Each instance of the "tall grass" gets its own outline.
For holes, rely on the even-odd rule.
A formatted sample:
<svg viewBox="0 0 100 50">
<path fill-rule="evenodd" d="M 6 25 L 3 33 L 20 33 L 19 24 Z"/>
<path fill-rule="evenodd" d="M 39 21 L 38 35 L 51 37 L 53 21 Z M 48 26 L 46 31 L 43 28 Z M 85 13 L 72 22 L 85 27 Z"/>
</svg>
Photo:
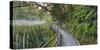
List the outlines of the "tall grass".
<svg viewBox="0 0 100 50">
<path fill-rule="evenodd" d="M 57 35 L 53 30 L 52 32 L 52 29 L 47 25 L 35 25 L 31 26 L 21 25 L 14 25 L 14 42 L 13 40 L 14 44 L 14 48 L 17 49 L 30 48 L 35 48 L 48 47 L 52 47 L 56 46 L 57 38 L 56 39 Z"/>
<path fill-rule="evenodd" d="M 81 45 L 95 44 L 97 44 L 97 7 L 93 6 L 82 6 L 80 7 L 81 6 L 77 7 L 78 8 L 74 10 L 72 14 L 69 18 L 69 22 L 64 22 L 66 23 L 61 26 L 61 27 L 68 31 L 78 40 Z"/>
</svg>

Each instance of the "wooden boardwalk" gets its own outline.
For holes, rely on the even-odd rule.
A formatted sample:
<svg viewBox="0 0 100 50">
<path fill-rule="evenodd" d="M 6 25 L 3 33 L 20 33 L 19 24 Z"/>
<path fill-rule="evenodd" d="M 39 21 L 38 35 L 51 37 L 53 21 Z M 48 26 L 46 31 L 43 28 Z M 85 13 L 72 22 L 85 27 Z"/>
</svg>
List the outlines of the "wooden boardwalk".
<svg viewBox="0 0 100 50">
<path fill-rule="evenodd" d="M 63 30 L 61 28 L 54 24 L 53 26 L 52 24 L 52 28 L 55 29 L 53 30 L 57 32 L 58 36 L 58 46 L 79 46 L 80 45 L 79 42 L 75 39 L 77 38 L 75 38 L 71 35 Z"/>
</svg>

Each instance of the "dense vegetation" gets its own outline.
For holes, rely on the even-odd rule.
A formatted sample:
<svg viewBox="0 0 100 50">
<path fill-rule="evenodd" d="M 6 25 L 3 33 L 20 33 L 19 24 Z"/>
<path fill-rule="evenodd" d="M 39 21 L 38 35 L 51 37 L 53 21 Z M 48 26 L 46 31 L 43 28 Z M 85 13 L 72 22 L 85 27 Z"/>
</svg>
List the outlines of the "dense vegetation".
<svg viewBox="0 0 100 50">
<path fill-rule="evenodd" d="M 93 44 L 97 43 L 97 11 L 96 13 L 97 9 L 98 8 L 91 6 L 80 6 L 82 7 L 78 6 L 71 15 L 70 19 L 71 17 L 70 21 L 67 23 L 67 27 L 68 26 L 71 33 L 79 40 L 80 44 Z"/>
<path fill-rule="evenodd" d="M 15 32 L 14 38 L 15 36 L 15 42 L 14 40 L 15 44 L 14 43 L 15 47 L 16 48 L 28 48 L 35 47 L 33 48 L 40 47 L 48 47 L 57 46 L 57 41 L 56 34 L 48 25 L 56 24 L 66 31 L 67 32 L 68 32 L 74 36 L 79 42 L 82 45 L 92 44 L 96 44 L 97 42 L 97 8 L 96 6 L 86 5 L 78 5 L 66 4 L 48 3 L 44 3 L 28 2 L 21 2 L 15 1 L 17 2 L 13 2 L 13 14 L 14 20 L 20 19 L 24 19 L 33 18 L 32 20 L 36 20 L 37 19 L 41 20 L 45 20 L 47 21 L 47 25 L 45 24 L 37 26 L 17 26 L 16 24 L 15 29 L 15 30 L 14 34 Z"/>
<path fill-rule="evenodd" d="M 45 25 L 39 25 L 35 26 L 37 25 L 30 26 L 22 25 L 23 26 L 15 25 L 14 28 L 14 30 L 17 30 L 13 33 L 15 33 L 14 36 L 14 42 L 13 40 L 14 44 L 14 48 L 20 49 L 18 48 L 22 49 L 20 48 L 37 48 L 48 47 L 52 47 L 56 46 L 57 40 L 56 36 L 57 38 L 57 34 L 52 30 L 51 31 L 51 27 L 50 29 L 48 25 L 43 26 Z"/>
</svg>

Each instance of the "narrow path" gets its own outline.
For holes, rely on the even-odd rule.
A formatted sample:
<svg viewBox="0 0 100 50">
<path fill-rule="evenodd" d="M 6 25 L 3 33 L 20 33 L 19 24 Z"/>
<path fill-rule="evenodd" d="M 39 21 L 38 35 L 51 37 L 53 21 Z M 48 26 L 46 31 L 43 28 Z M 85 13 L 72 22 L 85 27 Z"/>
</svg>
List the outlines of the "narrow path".
<svg viewBox="0 0 100 50">
<path fill-rule="evenodd" d="M 59 29 L 61 28 L 56 25 L 52 25 L 54 26 L 52 27 L 58 34 L 58 38 L 61 38 L 57 41 L 59 42 L 58 46 L 76 46 L 81 45 L 79 43 L 73 36 L 61 29 Z"/>
</svg>

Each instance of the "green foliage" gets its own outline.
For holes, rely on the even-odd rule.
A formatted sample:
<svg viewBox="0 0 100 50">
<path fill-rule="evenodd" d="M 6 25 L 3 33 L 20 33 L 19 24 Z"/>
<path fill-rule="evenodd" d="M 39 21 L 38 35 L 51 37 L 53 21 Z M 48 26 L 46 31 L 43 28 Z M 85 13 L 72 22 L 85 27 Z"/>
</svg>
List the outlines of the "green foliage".
<svg viewBox="0 0 100 50">
<path fill-rule="evenodd" d="M 14 28 L 14 32 L 15 30 L 14 35 L 14 48 L 18 49 L 21 48 L 19 49 L 26 48 L 35 48 L 48 47 L 52 47 L 56 46 L 56 36 L 57 36 L 55 32 L 50 29 L 52 28 L 48 28 L 50 27 L 46 25 L 44 26 L 40 25 L 34 26 L 36 25 L 32 26 L 27 26 L 23 25 L 21 26 L 15 25 Z"/>
<path fill-rule="evenodd" d="M 67 17 L 68 17 L 70 13 L 74 10 L 74 6 L 70 5 L 60 4 L 53 4 L 51 8 L 51 12 L 52 10 L 51 15 L 53 16 L 53 20 L 57 21 L 61 23 L 62 23 L 66 22 L 64 21 L 68 19 Z"/>
<path fill-rule="evenodd" d="M 97 7 L 93 6 L 78 6 L 76 7 L 77 9 L 76 8 L 72 14 L 71 13 L 71 18 L 69 23 L 67 23 L 67 27 L 69 27 L 69 31 L 72 32 L 73 35 L 77 38 L 81 45 L 82 44 L 96 44 L 97 42 Z"/>
<path fill-rule="evenodd" d="M 32 16 L 40 18 L 42 21 L 44 14 L 45 16 L 45 11 L 43 9 L 39 9 L 39 6 L 38 6 L 34 4 L 29 2 L 26 2 L 22 1 L 24 2 L 16 1 L 18 2 L 13 2 L 13 17 L 15 20 L 18 19 L 23 19 L 32 18 Z"/>
</svg>

